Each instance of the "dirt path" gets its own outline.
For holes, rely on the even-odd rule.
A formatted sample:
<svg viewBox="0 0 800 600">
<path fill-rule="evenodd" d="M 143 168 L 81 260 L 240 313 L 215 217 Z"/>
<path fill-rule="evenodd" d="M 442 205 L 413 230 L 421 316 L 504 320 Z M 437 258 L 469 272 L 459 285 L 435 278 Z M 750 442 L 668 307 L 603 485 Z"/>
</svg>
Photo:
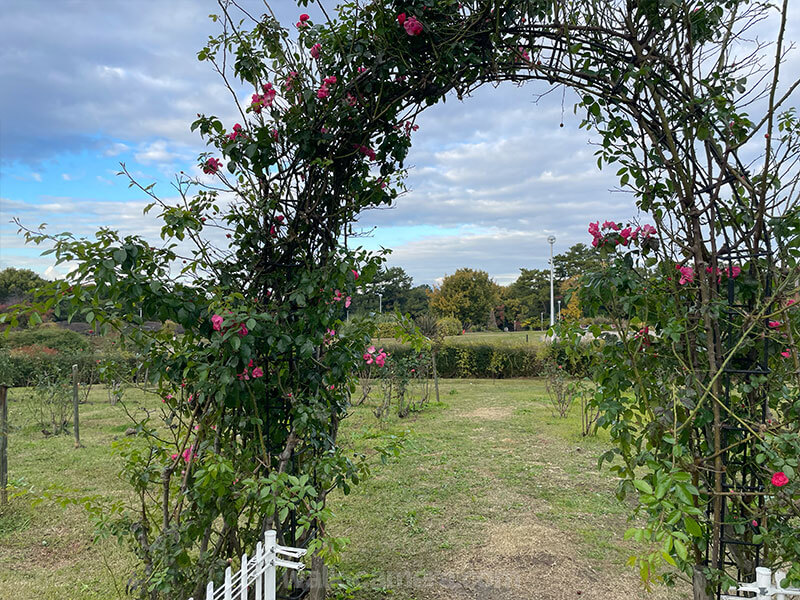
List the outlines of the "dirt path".
<svg viewBox="0 0 800 600">
<path fill-rule="evenodd" d="M 368 591 L 393 590 L 395 597 L 420 600 L 609 599 L 675 600 L 689 598 L 688 594 L 662 588 L 646 593 L 635 571 L 624 564 L 633 550 L 623 539 L 629 508 L 613 499 L 614 480 L 596 469 L 597 455 L 608 447 L 601 439 L 580 438 L 577 410 L 569 420 L 554 419 L 542 400 L 539 382 L 516 381 L 499 384 L 480 381 L 448 383 L 456 393 L 444 406 L 419 414 L 413 423 L 399 423 L 415 432 L 413 440 L 399 460 L 381 469 L 339 512 L 349 526 L 341 533 L 351 538 L 351 546 L 343 558 L 370 581 L 355 598 L 385 597 Z M 377 526 L 378 536 L 369 532 Z"/>
</svg>

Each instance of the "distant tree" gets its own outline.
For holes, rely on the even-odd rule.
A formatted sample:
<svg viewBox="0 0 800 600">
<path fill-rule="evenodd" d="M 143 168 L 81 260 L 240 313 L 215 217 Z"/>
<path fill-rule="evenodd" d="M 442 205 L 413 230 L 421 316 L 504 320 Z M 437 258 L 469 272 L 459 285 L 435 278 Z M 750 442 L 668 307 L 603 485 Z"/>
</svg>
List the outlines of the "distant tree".
<svg viewBox="0 0 800 600">
<path fill-rule="evenodd" d="M 561 319 L 565 321 L 577 321 L 583 316 L 579 296 L 577 292 L 581 279 L 582 275 L 575 275 L 560 283 L 560 290 L 563 297 L 569 301 L 564 306 L 562 303 Z"/>
<path fill-rule="evenodd" d="M 393 311 L 397 309 L 402 311 L 402 306 L 406 295 L 412 287 L 413 279 L 400 267 L 382 268 L 377 274 L 369 288 L 375 294 L 382 293 L 382 303 L 384 311 Z"/>
<path fill-rule="evenodd" d="M 516 320 L 537 319 L 543 311 L 549 318 L 549 297 L 550 275 L 549 270 L 522 268 L 518 279 L 507 287 L 504 293 L 506 319 Z"/>
<path fill-rule="evenodd" d="M 412 288 L 405 293 L 402 306 L 400 310 L 404 313 L 408 313 L 414 318 L 429 313 L 429 294 L 433 291 L 430 285 L 422 284 Z"/>
<path fill-rule="evenodd" d="M 555 276 L 556 282 L 560 282 L 575 276 L 598 271 L 603 265 L 603 259 L 596 249 L 581 243 L 571 246 L 566 252 L 556 255 L 553 259 Z"/>
<path fill-rule="evenodd" d="M 430 296 L 430 307 L 434 314 L 441 316 L 452 316 L 457 318 L 465 325 L 484 325 L 487 320 L 487 315 L 493 310 L 500 300 L 500 286 L 490 279 L 487 272 L 465 268 L 457 270 L 454 274 L 445 277 L 440 287 L 434 289 Z"/>
<path fill-rule="evenodd" d="M 0 271 L 0 304 L 4 304 L 31 299 L 33 290 L 48 282 L 31 270 L 27 269 L 18 269 L 10 267 Z"/>
</svg>

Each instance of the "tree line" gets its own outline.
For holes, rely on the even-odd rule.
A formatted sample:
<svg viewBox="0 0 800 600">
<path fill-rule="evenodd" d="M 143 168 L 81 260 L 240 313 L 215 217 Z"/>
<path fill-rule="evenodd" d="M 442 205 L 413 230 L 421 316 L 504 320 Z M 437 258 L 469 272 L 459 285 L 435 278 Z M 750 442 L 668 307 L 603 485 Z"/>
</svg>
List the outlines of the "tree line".
<svg viewBox="0 0 800 600">
<path fill-rule="evenodd" d="M 439 286 L 415 285 L 413 280 L 402 267 L 395 266 L 381 269 L 372 282 L 364 287 L 363 292 L 353 297 L 349 316 L 392 312 L 396 310 L 415 318 L 427 313 L 439 317 L 456 317 L 466 329 L 499 329 L 538 328 L 542 319 L 549 323 L 550 305 L 550 269 L 521 269 L 518 278 L 508 285 L 498 285 L 485 271 L 468 268 L 461 268 L 443 278 Z M 561 316 L 580 317 L 581 313 L 576 298 L 571 298 L 570 290 L 575 288 L 581 275 L 595 270 L 602 265 L 602 258 L 594 248 L 578 243 L 553 258 L 555 301 L 561 300 Z"/>
<path fill-rule="evenodd" d="M 521 269 L 518 278 L 508 285 L 500 285 L 493 281 L 487 272 L 469 268 L 461 268 L 443 278 L 440 285 L 414 284 L 412 277 L 400 266 L 381 268 L 371 282 L 361 292 L 352 298 L 348 317 L 400 312 L 416 318 L 427 313 L 437 317 L 456 317 L 466 329 L 499 329 L 537 328 L 542 320 L 549 322 L 550 269 Z M 576 286 L 578 277 L 599 267 L 603 260 L 594 248 L 581 243 L 572 246 L 566 252 L 553 256 L 555 301 L 561 300 L 562 315 L 581 317 L 576 300 L 570 298 L 570 290 Z M 31 270 L 10 267 L 0 271 L 0 310 L 9 305 L 31 300 L 35 289 L 47 281 Z M 50 315 L 51 320 L 66 320 L 67 310 L 59 316 Z"/>
</svg>

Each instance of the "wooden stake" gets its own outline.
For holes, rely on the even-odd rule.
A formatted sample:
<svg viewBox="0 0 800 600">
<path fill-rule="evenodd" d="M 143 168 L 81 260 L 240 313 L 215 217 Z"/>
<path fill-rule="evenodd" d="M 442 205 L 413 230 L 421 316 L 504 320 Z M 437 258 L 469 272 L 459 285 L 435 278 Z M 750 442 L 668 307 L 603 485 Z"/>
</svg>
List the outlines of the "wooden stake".
<svg viewBox="0 0 800 600">
<path fill-rule="evenodd" d="M 73 424 L 75 440 L 75 448 L 80 448 L 81 446 L 80 442 L 79 423 L 79 407 L 78 384 L 78 367 L 76 363 L 72 367 L 73 389 Z"/>
</svg>

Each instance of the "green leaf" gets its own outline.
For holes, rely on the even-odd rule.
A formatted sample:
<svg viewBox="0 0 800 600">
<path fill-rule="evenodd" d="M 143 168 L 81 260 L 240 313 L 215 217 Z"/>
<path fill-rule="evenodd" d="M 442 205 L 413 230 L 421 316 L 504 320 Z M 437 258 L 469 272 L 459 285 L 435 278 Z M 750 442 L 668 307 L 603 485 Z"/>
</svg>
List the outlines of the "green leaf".
<svg viewBox="0 0 800 600">
<path fill-rule="evenodd" d="M 681 559 L 685 561 L 688 557 L 688 551 L 686 545 L 680 540 L 676 538 L 673 543 L 674 544 L 674 548 L 677 554 Z"/>
<path fill-rule="evenodd" d="M 684 517 L 684 522 L 686 530 L 691 536 L 696 537 L 703 537 L 703 531 L 701 527 L 694 518 L 688 515 Z"/>
<path fill-rule="evenodd" d="M 636 489 L 645 494 L 653 495 L 653 489 L 649 483 L 641 479 L 633 480 L 633 484 Z"/>
</svg>

